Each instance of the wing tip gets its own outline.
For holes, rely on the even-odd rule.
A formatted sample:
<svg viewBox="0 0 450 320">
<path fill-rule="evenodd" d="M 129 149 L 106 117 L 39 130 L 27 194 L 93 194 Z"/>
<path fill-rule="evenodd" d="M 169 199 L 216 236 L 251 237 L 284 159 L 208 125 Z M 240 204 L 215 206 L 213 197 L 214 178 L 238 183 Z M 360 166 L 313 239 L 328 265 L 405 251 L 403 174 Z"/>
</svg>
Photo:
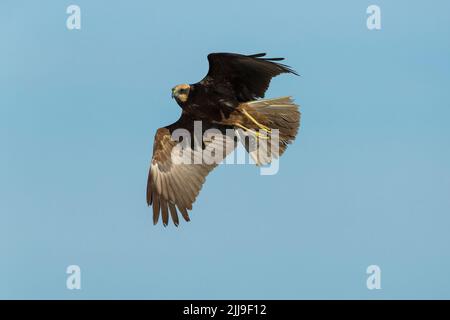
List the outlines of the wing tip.
<svg viewBox="0 0 450 320">
<path fill-rule="evenodd" d="M 257 58 L 261 58 L 260 61 L 261 60 L 272 62 L 279 66 L 281 69 L 282 67 L 283 72 L 287 73 L 291 73 L 297 76 L 300 76 L 294 69 L 287 65 L 281 63 L 277 63 L 277 61 L 282 61 L 286 59 L 284 57 L 268 58 L 263 58 L 262 57 L 266 56 L 266 53 L 259 53 L 257 54 L 249 55 L 246 57 Z"/>
<path fill-rule="evenodd" d="M 247 56 L 247 57 L 258 58 L 266 56 L 266 55 L 265 51 L 264 53 L 259 53 L 248 55 Z"/>
<path fill-rule="evenodd" d="M 298 72 L 293 69 L 293 68 L 288 65 L 279 63 L 275 63 L 284 71 L 282 72 L 288 73 L 295 74 L 293 75 L 300 76 L 300 74 L 296 73 Z"/>
</svg>

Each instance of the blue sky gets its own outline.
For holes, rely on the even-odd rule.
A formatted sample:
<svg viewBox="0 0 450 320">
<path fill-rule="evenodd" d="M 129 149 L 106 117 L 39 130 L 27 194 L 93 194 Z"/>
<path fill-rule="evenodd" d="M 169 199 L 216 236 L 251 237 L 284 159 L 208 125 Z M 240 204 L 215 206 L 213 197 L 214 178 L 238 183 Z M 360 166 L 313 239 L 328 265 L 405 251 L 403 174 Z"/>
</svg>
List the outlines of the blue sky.
<svg viewBox="0 0 450 320">
<path fill-rule="evenodd" d="M 2 149 L 0 160 L 0 298 L 80 299 L 101 298 L 150 299 L 310 299 L 450 298 L 450 165 L 450 42 L 449 1 L 208 1 L 126 1 L 47 1 L 2 1 L 0 5 L 0 141 Z M 150 209 L 145 204 L 145 186 L 155 130 L 176 120 L 181 111 L 169 95 L 174 84 L 199 81 L 207 71 L 207 53 L 223 51 L 245 53 L 267 52 L 272 56 L 283 56 L 302 76 L 280 76 L 273 81 L 267 97 L 293 95 L 302 108 L 302 126 L 297 139 L 281 159 L 278 175 L 261 177 L 257 168 L 249 165 L 222 166 L 210 174 L 191 214 L 192 221 L 177 227 L 152 226 Z M 370 32 L 366 26 L 366 8 L 373 3 L 381 6 L 382 30 Z M 66 267 L 75 264 L 82 268 L 82 290 L 66 289 Z M 66 9 L 71 3 L 81 6 L 82 30 L 66 29 Z M 366 266 L 378 264 L 382 271 L 381 290 L 366 289 Z"/>
</svg>

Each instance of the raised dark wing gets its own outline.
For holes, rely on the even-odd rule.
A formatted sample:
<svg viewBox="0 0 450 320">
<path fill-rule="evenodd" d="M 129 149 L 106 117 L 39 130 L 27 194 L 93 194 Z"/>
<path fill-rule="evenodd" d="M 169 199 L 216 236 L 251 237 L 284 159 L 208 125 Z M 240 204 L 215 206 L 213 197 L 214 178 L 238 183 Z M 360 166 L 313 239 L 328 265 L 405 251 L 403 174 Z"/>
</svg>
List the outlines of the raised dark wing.
<svg viewBox="0 0 450 320">
<path fill-rule="evenodd" d="M 231 85 L 237 100 L 240 102 L 245 102 L 254 100 L 258 98 L 263 98 L 272 78 L 282 73 L 291 73 L 298 75 L 295 71 L 288 66 L 280 63 L 274 62 L 284 60 L 284 58 L 263 58 L 266 54 L 262 53 L 251 55 L 245 55 L 230 53 L 213 53 L 208 55 L 209 66 L 209 70 L 207 75 L 200 83 L 217 87 L 223 85 L 227 86 Z"/>
<path fill-rule="evenodd" d="M 163 225 L 168 225 L 169 213 L 176 227 L 179 223 L 178 214 L 179 211 L 185 220 L 189 222 L 188 210 L 192 210 L 192 206 L 209 172 L 215 168 L 235 147 L 235 141 L 226 135 L 225 128 L 221 128 L 202 122 L 203 144 L 200 140 L 197 150 L 192 142 L 201 139 L 194 138 L 194 129 L 193 120 L 182 116 L 177 122 L 169 126 L 158 129 L 155 136 L 152 159 L 149 171 L 147 186 L 147 204 L 153 206 L 153 223 L 157 223 L 161 212 Z"/>
</svg>

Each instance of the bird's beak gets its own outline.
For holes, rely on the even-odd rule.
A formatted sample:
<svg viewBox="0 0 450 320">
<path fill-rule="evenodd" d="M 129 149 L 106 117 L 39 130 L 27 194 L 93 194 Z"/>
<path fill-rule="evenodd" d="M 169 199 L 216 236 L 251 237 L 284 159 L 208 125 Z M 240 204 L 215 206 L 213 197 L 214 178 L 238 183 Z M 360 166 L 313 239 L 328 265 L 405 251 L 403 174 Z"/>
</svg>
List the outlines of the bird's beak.
<svg viewBox="0 0 450 320">
<path fill-rule="evenodd" d="M 175 97 L 175 90 L 172 90 L 172 96 L 171 94 L 173 100 Z"/>
</svg>

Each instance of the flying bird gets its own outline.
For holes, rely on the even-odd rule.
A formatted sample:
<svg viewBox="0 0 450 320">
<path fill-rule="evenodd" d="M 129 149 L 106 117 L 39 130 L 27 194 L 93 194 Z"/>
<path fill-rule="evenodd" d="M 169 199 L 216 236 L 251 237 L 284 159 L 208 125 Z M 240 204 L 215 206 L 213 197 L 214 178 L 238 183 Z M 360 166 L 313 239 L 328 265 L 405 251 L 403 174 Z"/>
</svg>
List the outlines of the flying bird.
<svg viewBox="0 0 450 320">
<path fill-rule="evenodd" d="M 181 84 L 172 88 L 172 95 L 182 110 L 180 118 L 172 124 L 158 129 L 155 136 L 152 156 L 147 183 L 147 204 L 153 207 L 153 223 L 157 224 L 161 214 L 164 227 L 169 223 L 169 216 L 177 227 L 179 223 L 178 212 L 186 221 L 190 220 L 188 210 L 192 210 L 192 205 L 198 195 L 208 173 L 236 147 L 237 141 L 241 142 L 257 165 L 267 164 L 282 154 L 286 148 L 296 137 L 300 121 L 300 112 L 290 96 L 272 99 L 263 99 L 272 78 L 284 73 L 298 74 L 288 66 L 278 62 L 285 58 L 267 58 L 265 53 L 246 55 L 231 53 L 212 53 L 208 55 L 209 69 L 207 74 L 201 81 L 194 84 Z M 174 139 L 174 135 L 179 128 L 195 136 L 195 122 L 201 122 L 201 142 L 194 138 L 188 141 Z M 199 150 L 210 155 L 203 157 L 186 150 Z M 229 138 L 229 131 L 236 133 L 236 138 Z M 185 153 L 176 149 L 183 144 Z M 274 138 L 274 132 L 278 132 L 278 138 Z M 217 161 L 210 161 L 212 156 Z"/>
</svg>

